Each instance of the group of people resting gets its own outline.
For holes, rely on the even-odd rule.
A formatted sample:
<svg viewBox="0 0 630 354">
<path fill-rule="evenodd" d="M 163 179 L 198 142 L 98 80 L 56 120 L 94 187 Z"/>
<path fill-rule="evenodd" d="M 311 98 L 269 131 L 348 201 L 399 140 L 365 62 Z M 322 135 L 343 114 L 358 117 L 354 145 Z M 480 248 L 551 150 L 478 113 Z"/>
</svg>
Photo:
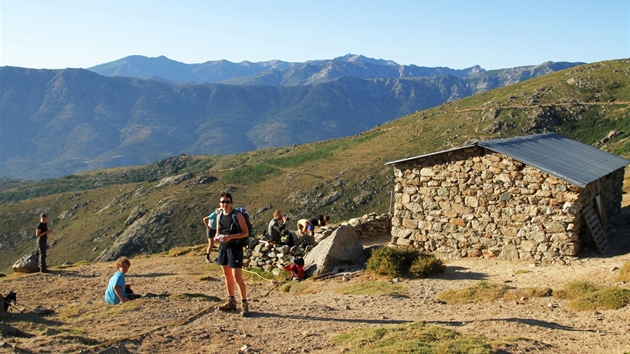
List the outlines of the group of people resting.
<svg viewBox="0 0 630 354">
<path fill-rule="evenodd" d="M 286 229 L 289 218 L 283 215 L 280 210 L 275 210 L 271 221 L 269 222 L 267 232 L 270 242 L 275 243 L 281 242 L 283 233 Z M 301 235 L 306 234 L 310 236 L 314 236 L 315 226 L 320 227 L 325 226 L 330 219 L 330 215 L 319 215 L 310 219 L 302 219 L 298 220 L 297 225 L 298 234 Z"/>
<path fill-rule="evenodd" d="M 219 311 L 230 312 L 237 312 L 238 308 L 235 298 L 235 283 L 238 287 L 241 301 L 240 312 L 241 316 L 248 316 L 249 310 L 245 284 L 242 277 L 243 247 L 241 243 L 235 241 L 242 238 L 246 238 L 249 234 L 248 226 L 243 215 L 240 211 L 233 208 L 233 201 L 231 193 L 223 192 L 218 199 L 219 209 L 203 219 L 208 239 L 208 245 L 205 256 L 206 262 L 211 262 L 210 254 L 215 242 L 219 242 L 218 255 L 215 262 L 222 267 L 228 298 L 224 305 L 218 307 Z M 112 304 L 125 303 L 138 295 L 129 294 L 130 288 L 125 285 L 125 275 L 128 271 L 131 264 L 127 257 L 120 257 L 116 263 L 117 271 L 112 277 L 105 292 L 105 302 Z M 298 232 L 303 234 L 314 235 L 315 226 L 325 226 L 330 219 L 328 215 L 319 215 L 311 219 L 301 219 L 297 222 Z M 283 216 L 281 210 L 275 210 L 267 231 L 271 240 L 275 240 L 280 238 L 289 218 Z"/>
</svg>

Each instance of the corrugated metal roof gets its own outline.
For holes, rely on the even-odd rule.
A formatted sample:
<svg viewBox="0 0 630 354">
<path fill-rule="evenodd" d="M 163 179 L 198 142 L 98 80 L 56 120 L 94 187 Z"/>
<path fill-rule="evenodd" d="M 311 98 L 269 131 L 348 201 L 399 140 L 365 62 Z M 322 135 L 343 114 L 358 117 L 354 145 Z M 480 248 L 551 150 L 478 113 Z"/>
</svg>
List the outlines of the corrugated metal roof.
<svg viewBox="0 0 630 354">
<path fill-rule="evenodd" d="M 621 157 L 565 137 L 556 133 L 546 133 L 537 135 L 482 141 L 475 144 L 490 150 L 500 153 L 559 178 L 567 182 L 582 188 L 588 184 L 618 169 L 630 164 L 630 161 Z M 450 149 L 442 152 L 424 155 L 407 159 L 389 162 L 391 164 L 416 159 L 458 149 Z"/>
<path fill-rule="evenodd" d="M 568 138 L 556 133 L 548 133 L 536 135 L 478 142 L 478 145 L 488 149 L 508 156 L 528 165 L 532 166 L 577 186 L 582 187 L 618 169 L 630 164 L 630 161 L 618 156 Z"/>
</svg>

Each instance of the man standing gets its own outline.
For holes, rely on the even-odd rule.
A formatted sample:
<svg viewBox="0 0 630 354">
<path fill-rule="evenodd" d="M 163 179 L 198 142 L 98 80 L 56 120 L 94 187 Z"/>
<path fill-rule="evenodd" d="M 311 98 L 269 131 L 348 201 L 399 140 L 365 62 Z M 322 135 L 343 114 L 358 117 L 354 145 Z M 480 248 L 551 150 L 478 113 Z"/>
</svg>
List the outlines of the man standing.
<svg viewBox="0 0 630 354">
<path fill-rule="evenodd" d="M 289 221 L 287 217 L 282 215 L 282 212 L 279 210 L 275 210 L 273 215 L 273 219 L 269 222 L 268 229 L 268 233 L 270 238 L 270 242 L 279 243 L 281 239 L 282 233 L 286 226 L 286 222 Z"/>
<path fill-rule="evenodd" d="M 48 271 L 46 262 L 47 242 L 47 235 L 53 232 L 53 229 L 49 230 L 47 226 L 47 216 L 44 212 L 40 216 L 40 222 L 37 227 L 35 234 L 37 241 L 37 246 L 39 250 L 38 265 L 40 273 L 47 273 Z"/>
<path fill-rule="evenodd" d="M 217 263 L 221 266 L 223 271 L 228 298 L 225 304 L 219 307 L 219 311 L 233 312 L 237 310 L 234 294 L 235 282 L 238 286 L 242 303 L 241 310 L 241 316 L 248 316 L 249 312 L 246 294 L 246 288 L 242 277 L 243 247 L 236 240 L 248 237 L 249 231 L 244 217 L 242 213 L 232 208 L 233 199 L 230 193 L 225 192 L 220 195 L 219 202 L 221 209 L 217 215 L 217 228 L 214 240 L 220 243 L 218 253 Z"/>
</svg>

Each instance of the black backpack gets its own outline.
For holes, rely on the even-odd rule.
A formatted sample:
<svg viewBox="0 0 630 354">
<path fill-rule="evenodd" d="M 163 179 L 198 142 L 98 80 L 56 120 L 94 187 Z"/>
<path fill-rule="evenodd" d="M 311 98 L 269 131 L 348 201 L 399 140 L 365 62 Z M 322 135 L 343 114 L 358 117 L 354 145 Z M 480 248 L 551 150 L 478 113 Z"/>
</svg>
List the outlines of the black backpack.
<svg viewBox="0 0 630 354">
<path fill-rule="evenodd" d="M 293 233 L 289 230 L 283 230 L 281 234 L 281 238 L 279 243 L 283 245 L 287 245 L 292 246 L 294 245 L 294 238 Z"/>
<path fill-rule="evenodd" d="M 240 227 L 238 222 L 237 213 L 241 213 L 245 220 L 248 230 L 248 234 L 246 237 L 229 241 L 228 243 L 237 245 L 243 247 L 249 244 L 249 238 L 254 234 L 254 230 L 250 221 L 249 213 L 247 211 L 244 207 L 236 207 L 232 213 L 232 224 L 229 231 L 236 233 L 241 233 Z M 219 221 L 222 214 L 222 210 L 217 217 Z"/>
</svg>

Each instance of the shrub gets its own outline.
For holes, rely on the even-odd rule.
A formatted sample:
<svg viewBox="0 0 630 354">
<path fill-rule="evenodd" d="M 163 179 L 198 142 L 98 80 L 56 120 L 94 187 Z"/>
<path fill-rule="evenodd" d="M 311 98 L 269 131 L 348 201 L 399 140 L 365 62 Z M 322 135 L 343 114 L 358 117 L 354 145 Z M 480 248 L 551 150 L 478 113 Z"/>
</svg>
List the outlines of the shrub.
<svg viewBox="0 0 630 354">
<path fill-rule="evenodd" d="M 630 304 L 630 290 L 614 287 L 610 287 L 585 294 L 585 295 L 570 301 L 567 305 L 568 308 L 576 311 L 595 310 L 610 310 L 619 309 Z"/>
<path fill-rule="evenodd" d="M 410 276 L 417 278 L 428 277 L 436 274 L 440 274 L 444 272 L 445 268 L 444 264 L 433 255 L 430 254 L 420 253 L 416 259 L 413 262 L 410 269 Z"/>
<path fill-rule="evenodd" d="M 628 262 L 626 262 L 622 267 L 620 271 L 620 274 L 617 280 L 617 281 L 622 282 L 630 282 L 630 261 Z"/>
<path fill-rule="evenodd" d="M 382 247 L 372 252 L 372 254 L 367 263 L 367 270 L 377 274 L 395 277 L 407 276 L 416 277 L 426 277 L 444 272 L 444 264 L 432 254 L 425 254 L 416 249 L 408 247 L 399 249 L 388 247 Z"/>
<path fill-rule="evenodd" d="M 572 300 L 567 304 L 567 308 L 577 311 L 618 309 L 630 304 L 630 290 L 616 287 L 604 287 L 596 285 L 592 283 L 579 281 L 574 281 L 566 285 L 562 290 L 554 291 L 553 296 L 557 298 Z"/>
<path fill-rule="evenodd" d="M 589 282 L 578 281 L 574 281 L 567 284 L 564 288 L 560 290 L 554 291 L 553 295 L 555 298 L 572 300 L 580 297 L 586 294 L 600 290 L 600 287 L 594 284 Z"/>
</svg>

